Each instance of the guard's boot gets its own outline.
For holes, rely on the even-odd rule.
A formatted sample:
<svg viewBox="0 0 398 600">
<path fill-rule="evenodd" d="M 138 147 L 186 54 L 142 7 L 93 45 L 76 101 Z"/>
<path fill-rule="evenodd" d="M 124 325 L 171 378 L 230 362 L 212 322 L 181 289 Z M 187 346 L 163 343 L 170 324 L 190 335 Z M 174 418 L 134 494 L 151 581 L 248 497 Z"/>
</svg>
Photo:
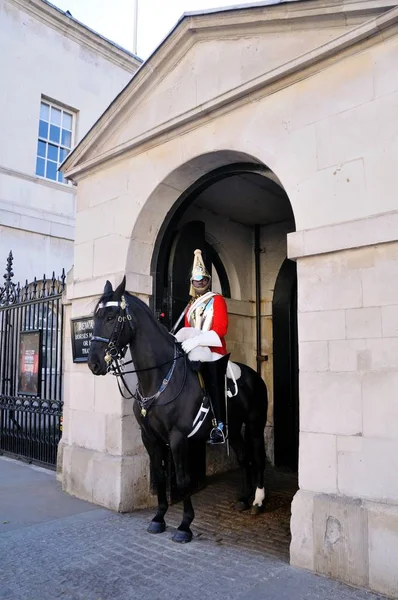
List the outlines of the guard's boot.
<svg viewBox="0 0 398 600">
<path fill-rule="evenodd" d="M 202 363 L 202 371 L 206 390 L 210 397 L 214 413 L 213 428 L 210 433 L 209 444 L 220 444 L 225 442 L 227 436 L 226 425 L 226 408 L 225 401 L 226 399 L 225 384 L 226 371 L 230 354 L 228 354 L 215 361 L 207 362 Z"/>
</svg>

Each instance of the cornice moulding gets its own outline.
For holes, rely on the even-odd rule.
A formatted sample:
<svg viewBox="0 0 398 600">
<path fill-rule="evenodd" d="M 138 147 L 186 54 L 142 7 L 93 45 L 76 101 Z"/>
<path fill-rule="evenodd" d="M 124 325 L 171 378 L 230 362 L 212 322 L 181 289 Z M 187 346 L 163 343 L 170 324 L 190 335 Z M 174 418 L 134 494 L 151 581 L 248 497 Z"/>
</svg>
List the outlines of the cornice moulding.
<svg viewBox="0 0 398 600">
<path fill-rule="evenodd" d="M 103 139 L 110 122 L 120 121 L 124 116 L 121 111 L 128 105 L 130 110 L 142 100 L 149 90 L 153 88 L 182 57 L 193 43 L 202 39 L 203 32 L 199 34 L 192 20 L 194 16 L 181 23 L 181 27 L 165 41 L 162 51 L 140 70 L 128 85 L 66 160 L 61 170 L 71 179 L 112 159 L 116 159 L 123 153 L 129 152 L 144 144 L 160 142 L 160 137 L 170 136 L 174 130 L 188 129 L 191 123 L 198 124 L 202 117 L 209 118 L 210 112 L 213 118 L 222 111 L 230 110 L 264 95 L 273 93 L 313 74 L 346 56 L 357 53 L 359 43 L 373 45 L 387 36 L 396 33 L 398 22 L 398 7 L 387 12 L 350 30 L 337 38 L 219 96 L 172 119 L 103 154 L 78 164 L 94 144 Z"/>
<path fill-rule="evenodd" d="M 287 235 L 288 245 L 288 258 L 295 260 L 318 255 L 355 249 L 383 244 L 396 243 L 398 239 L 398 210 L 385 213 L 378 214 L 358 219 L 290 233 Z"/>
<path fill-rule="evenodd" d="M 142 63 L 138 58 L 112 43 L 74 19 L 69 17 L 41 0 L 7 0 L 28 14 L 33 16 L 46 25 L 54 29 L 63 35 L 97 53 L 107 60 L 113 63 L 119 67 L 133 74 L 135 73 Z"/>
</svg>

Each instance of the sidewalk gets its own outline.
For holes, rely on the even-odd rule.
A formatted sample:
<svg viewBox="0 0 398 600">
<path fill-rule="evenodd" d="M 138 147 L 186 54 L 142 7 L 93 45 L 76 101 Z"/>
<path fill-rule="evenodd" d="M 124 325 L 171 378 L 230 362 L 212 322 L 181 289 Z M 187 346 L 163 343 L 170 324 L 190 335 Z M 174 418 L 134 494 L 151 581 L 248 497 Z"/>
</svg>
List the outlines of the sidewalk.
<svg viewBox="0 0 398 600">
<path fill-rule="evenodd" d="M 198 532 L 193 525 L 194 539 L 189 545 L 176 545 L 170 540 L 174 527 L 178 525 L 179 507 L 171 509 L 166 532 L 156 536 L 145 533 L 153 511 L 143 511 L 126 515 L 116 514 L 64 494 L 55 479 L 55 473 L 0 456 L 0 600 L 174 600 L 181 599 L 266 600 L 376 600 L 379 596 L 292 568 L 285 561 L 233 543 L 229 540 L 225 543 L 216 536 Z"/>
</svg>

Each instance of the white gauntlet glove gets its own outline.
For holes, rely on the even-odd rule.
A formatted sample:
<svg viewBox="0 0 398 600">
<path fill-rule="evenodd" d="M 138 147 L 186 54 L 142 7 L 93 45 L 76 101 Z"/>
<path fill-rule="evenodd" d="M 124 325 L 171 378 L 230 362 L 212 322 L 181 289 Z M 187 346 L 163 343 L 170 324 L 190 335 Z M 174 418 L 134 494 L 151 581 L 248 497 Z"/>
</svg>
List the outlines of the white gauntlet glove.
<svg viewBox="0 0 398 600">
<path fill-rule="evenodd" d="M 196 336 L 196 337 L 188 339 L 183 342 L 182 343 L 182 347 L 185 353 L 189 354 L 188 353 L 199 345 L 197 338 L 200 336 Z"/>
<path fill-rule="evenodd" d="M 208 331 L 204 332 L 198 332 L 198 334 L 193 337 L 186 340 L 182 343 L 182 347 L 185 352 L 188 353 L 198 346 L 215 347 L 221 347 L 222 345 L 221 341 L 218 335 L 215 331 Z"/>
</svg>

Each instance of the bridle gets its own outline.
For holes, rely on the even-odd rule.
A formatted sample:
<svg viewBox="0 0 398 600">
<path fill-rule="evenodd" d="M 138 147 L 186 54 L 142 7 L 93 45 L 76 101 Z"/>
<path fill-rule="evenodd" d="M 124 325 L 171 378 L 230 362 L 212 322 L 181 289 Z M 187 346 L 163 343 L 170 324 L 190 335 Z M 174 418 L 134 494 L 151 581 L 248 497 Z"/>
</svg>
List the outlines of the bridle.
<svg viewBox="0 0 398 600">
<path fill-rule="evenodd" d="M 111 334 L 110 338 L 106 338 L 98 336 L 92 336 L 91 341 L 105 343 L 107 344 L 104 358 L 107 365 L 107 372 L 112 371 L 113 364 L 123 360 L 127 350 L 127 346 L 123 348 L 119 348 L 119 341 L 126 321 L 128 322 L 131 329 L 133 331 L 132 317 L 129 311 L 128 304 L 123 294 L 120 301 L 109 301 L 104 303 L 102 302 L 98 304 L 96 312 L 102 308 L 115 307 L 119 307 L 121 314 L 117 315 L 117 320 Z"/>
<path fill-rule="evenodd" d="M 103 308 L 114 307 L 118 307 L 120 313 L 117 318 L 114 328 L 109 338 L 97 336 L 92 336 L 91 342 L 98 342 L 107 344 L 104 359 L 107 365 L 107 373 L 111 373 L 116 376 L 120 394 L 126 399 L 135 399 L 139 403 L 141 410 L 141 415 L 145 417 L 149 408 L 154 404 L 159 397 L 166 389 L 173 375 L 177 360 L 181 358 L 186 358 L 185 354 L 180 348 L 179 344 L 175 342 L 173 359 L 167 361 L 161 364 L 142 369 L 134 369 L 129 371 L 125 371 L 126 366 L 134 362 L 131 360 L 126 362 L 124 358 L 126 354 L 128 346 L 120 347 L 120 340 L 126 321 L 133 333 L 134 331 L 133 320 L 129 309 L 129 305 L 123 294 L 120 301 L 111 301 L 99 303 L 95 312 Z M 154 370 L 171 363 L 172 364 L 158 391 L 153 395 L 149 397 L 144 397 L 139 390 L 139 382 L 137 384 L 135 393 L 131 391 L 125 379 L 125 375 L 135 373 Z M 176 396 L 171 401 L 177 398 L 180 394 L 185 384 L 187 372 L 186 359 L 185 361 L 185 374 L 181 388 Z M 120 378 L 124 387 L 131 396 L 125 396 L 119 382 Z"/>
</svg>

